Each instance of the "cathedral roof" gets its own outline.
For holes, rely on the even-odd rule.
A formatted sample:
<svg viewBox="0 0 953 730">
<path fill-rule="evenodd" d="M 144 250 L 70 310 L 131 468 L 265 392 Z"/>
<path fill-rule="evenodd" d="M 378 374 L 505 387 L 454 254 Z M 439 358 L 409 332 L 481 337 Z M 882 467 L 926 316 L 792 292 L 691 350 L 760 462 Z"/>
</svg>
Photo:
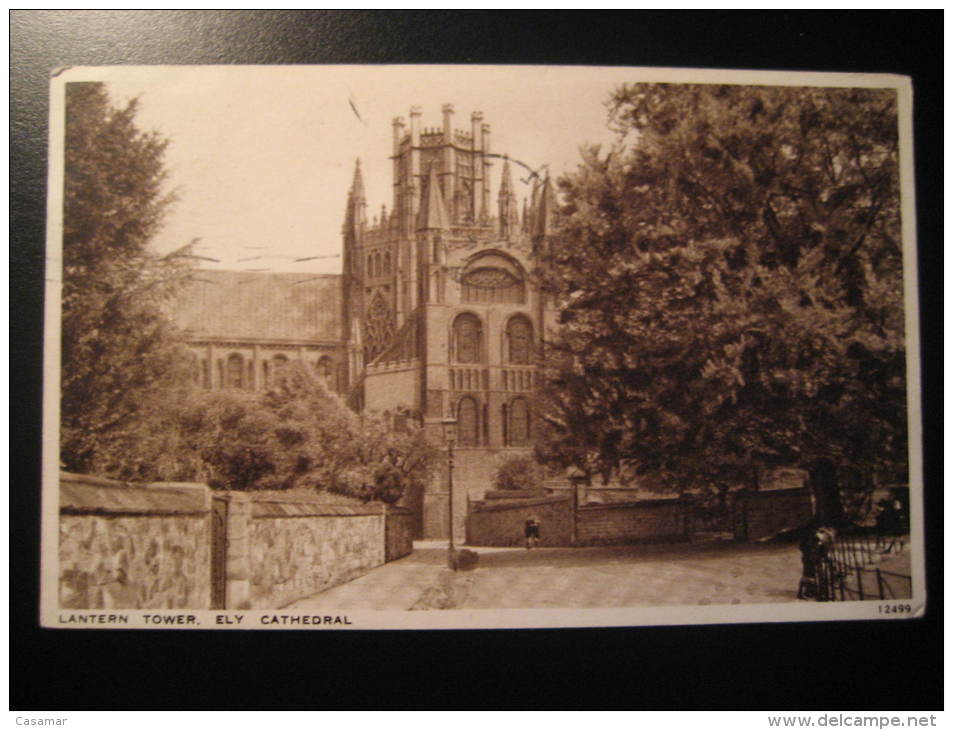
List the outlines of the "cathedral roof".
<svg viewBox="0 0 953 730">
<path fill-rule="evenodd" d="M 191 339 L 209 338 L 266 341 L 283 340 L 339 341 L 345 339 L 340 274 L 274 273 L 208 270 L 196 270 L 184 291 L 177 297 L 173 311 L 173 318 Z"/>
</svg>

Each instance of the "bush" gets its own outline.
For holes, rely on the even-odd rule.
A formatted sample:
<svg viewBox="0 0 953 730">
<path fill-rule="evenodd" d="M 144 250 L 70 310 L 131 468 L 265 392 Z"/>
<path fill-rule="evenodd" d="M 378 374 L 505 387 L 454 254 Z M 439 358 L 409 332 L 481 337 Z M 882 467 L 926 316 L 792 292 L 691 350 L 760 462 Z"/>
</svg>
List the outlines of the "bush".
<svg viewBox="0 0 953 730">
<path fill-rule="evenodd" d="M 508 457 L 500 465 L 494 478 L 494 488 L 502 490 L 522 490 L 539 488 L 543 480 L 543 471 L 540 465 L 530 456 L 521 455 Z"/>
<path fill-rule="evenodd" d="M 162 420 L 164 439 L 149 451 L 154 455 L 163 447 L 165 456 L 147 460 L 151 470 L 138 476 L 153 480 L 202 480 L 217 489 L 244 490 L 325 490 L 364 501 L 377 500 L 395 504 L 407 490 L 428 484 L 437 453 L 422 429 L 410 423 L 397 433 L 383 418 L 368 413 L 362 418 L 348 409 L 342 400 L 301 364 L 293 362 L 266 392 L 256 394 L 196 389 L 166 401 L 168 412 Z"/>
</svg>

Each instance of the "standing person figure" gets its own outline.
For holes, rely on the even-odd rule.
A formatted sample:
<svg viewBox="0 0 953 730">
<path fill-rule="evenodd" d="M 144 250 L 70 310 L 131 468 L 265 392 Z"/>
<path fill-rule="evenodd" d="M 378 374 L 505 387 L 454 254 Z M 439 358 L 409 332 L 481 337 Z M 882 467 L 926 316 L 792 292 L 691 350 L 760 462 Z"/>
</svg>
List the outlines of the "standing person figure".
<svg viewBox="0 0 953 730">
<path fill-rule="evenodd" d="M 525 522 L 525 530 L 526 548 L 530 549 L 538 544 L 540 537 L 540 527 L 537 517 L 533 516 Z"/>
<path fill-rule="evenodd" d="M 818 583 L 817 579 L 819 551 L 820 545 L 816 530 L 811 529 L 806 532 L 799 545 L 802 564 L 802 575 L 799 583 L 797 595 L 797 599 L 818 599 Z"/>
</svg>

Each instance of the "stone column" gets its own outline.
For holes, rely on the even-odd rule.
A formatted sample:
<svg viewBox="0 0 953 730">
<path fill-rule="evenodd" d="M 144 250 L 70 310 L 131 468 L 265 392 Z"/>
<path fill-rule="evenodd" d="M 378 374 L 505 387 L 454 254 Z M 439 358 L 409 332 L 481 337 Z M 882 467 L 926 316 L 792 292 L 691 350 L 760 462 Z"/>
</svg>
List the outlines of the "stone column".
<svg viewBox="0 0 953 730">
<path fill-rule="evenodd" d="M 482 112 L 476 111 L 471 114 L 472 158 L 472 168 L 473 184 L 471 204 L 474 222 L 479 222 L 480 209 L 483 204 L 485 180 L 484 176 L 483 155 L 484 151 L 482 133 L 484 125 L 482 124 L 483 116 Z"/>
<path fill-rule="evenodd" d="M 452 117 L 454 113 L 454 108 L 452 104 L 446 104 L 442 106 L 443 122 L 443 168 L 440 179 L 445 206 L 452 220 L 457 221 L 455 208 L 457 184 L 456 179 L 456 164 L 455 160 L 452 121 Z"/>
<path fill-rule="evenodd" d="M 485 222 L 489 218 L 490 212 L 490 170 L 491 164 L 489 155 L 491 151 L 490 137 L 491 131 L 489 124 L 484 123 L 481 127 L 481 138 L 482 152 L 481 159 L 474 162 L 482 162 L 482 167 L 481 176 L 483 181 L 482 188 L 482 199 L 480 202 L 481 209 L 479 214 L 481 222 Z"/>
<path fill-rule="evenodd" d="M 229 496 L 226 526 L 226 609 L 247 610 L 251 608 L 250 590 L 251 580 L 250 538 L 251 502 L 248 494 L 231 492 Z"/>
<path fill-rule="evenodd" d="M 408 188 L 409 208 L 405 222 L 405 234 L 412 239 L 414 238 L 418 213 L 420 208 L 420 193 L 422 189 L 421 179 L 423 172 L 420 167 L 421 119 L 422 112 L 420 106 L 413 106 L 410 110 L 410 137 L 411 147 L 409 152 L 410 156 L 409 173 L 407 182 Z"/>
<path fill-rule="evenodd" d="M 404 121 L 402 117 L 395 117 L 392 121 L 393 136 L 392 153 L 392 183 L 393 189 L 392 210 L 392 214 L 396 213 L 399 214 L 401 204 L 400 185 L 400 147 L 404 132 Z"/>
</svg>

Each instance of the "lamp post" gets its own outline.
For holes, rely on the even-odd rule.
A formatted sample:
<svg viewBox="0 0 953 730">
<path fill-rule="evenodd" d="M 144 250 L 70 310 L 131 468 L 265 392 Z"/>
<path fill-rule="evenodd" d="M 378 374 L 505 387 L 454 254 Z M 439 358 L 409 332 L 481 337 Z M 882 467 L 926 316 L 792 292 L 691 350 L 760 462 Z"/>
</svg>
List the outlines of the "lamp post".
<svg viewBox="0 0 953 730">
<path fill-rule="evenodd" d="M 452 568 L 456 570 L 456 565 L 454 560 L 453 515 L 453 470 L 454 466 L 453 457 L 453 449 L 456 436 L 457 419 L 451 415 L 442 419 L 443 438 L 447 446 L 448 458 L 448 552 L 449 562 Z"/>
</svg>

